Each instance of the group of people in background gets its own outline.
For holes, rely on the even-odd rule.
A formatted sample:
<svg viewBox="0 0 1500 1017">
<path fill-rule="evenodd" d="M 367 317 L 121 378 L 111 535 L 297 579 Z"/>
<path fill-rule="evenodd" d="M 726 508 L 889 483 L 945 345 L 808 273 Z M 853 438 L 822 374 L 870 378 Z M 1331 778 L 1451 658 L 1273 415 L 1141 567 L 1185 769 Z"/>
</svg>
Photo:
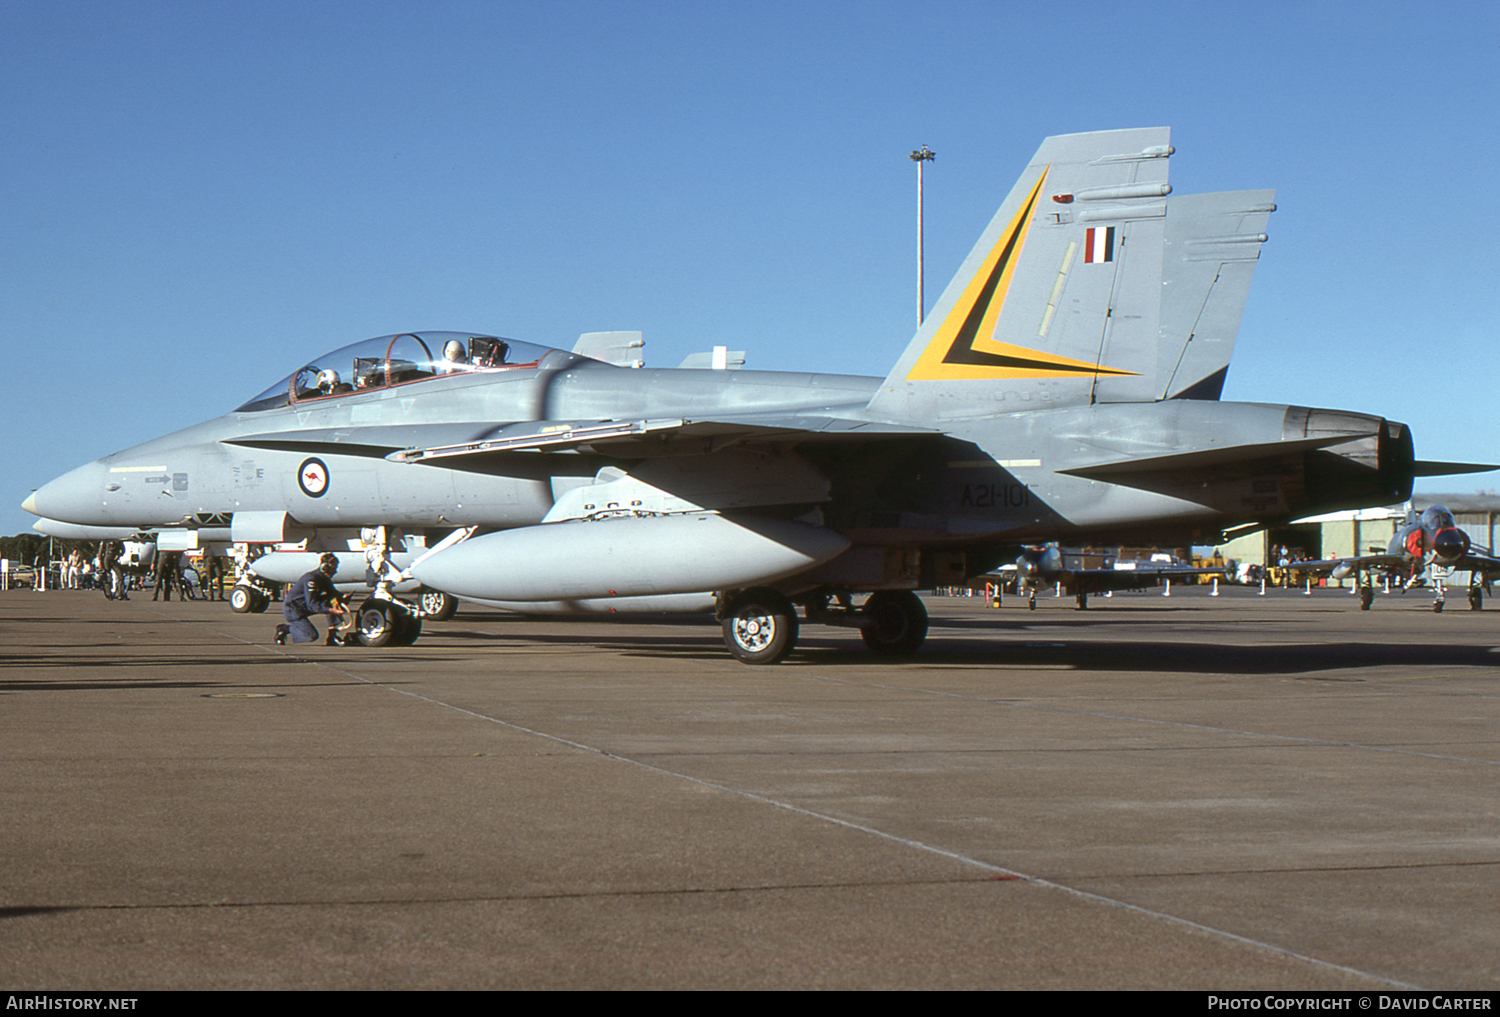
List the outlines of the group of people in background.
<svg viewBox="0 0 1500 1017">
<path fill-rule="evenodd" d="M 82 548 L 76 548 L 54 564 L 56 581 L 43 579 L 49 566 L 39 563 L 34 588 L 40 591 L 52 587 L 69 590 L 99 589 L 103 591 L 107 599 L 130 600 L 129 593 L 143 589 L 149 576 L 153 589 L 152 600 L 170 600 L 175 589 L 180 602 L 202 596 L 211 601 L 225 601 L 226 566 L 224 557 L 204 552 L 195 570 L 186 569 L 182 552 L 165 551 L 156 554 L 148 569 L 126 559 L 125 546 L 119 541 L 107 540 L 100 543 L 97 553 L 91 556 Z"/>
</svg>

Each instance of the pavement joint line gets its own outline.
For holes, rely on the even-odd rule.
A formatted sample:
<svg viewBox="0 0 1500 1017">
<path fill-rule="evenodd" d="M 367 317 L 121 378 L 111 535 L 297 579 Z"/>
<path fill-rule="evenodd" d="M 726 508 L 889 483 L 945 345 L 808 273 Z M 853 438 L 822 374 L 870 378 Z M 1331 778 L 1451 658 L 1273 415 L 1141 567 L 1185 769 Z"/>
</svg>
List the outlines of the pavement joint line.
<svg viewBox="0 0 1500 1017">
<path fill-rule="evenodd" d="M 1113 714 L 1019 700 L 982 697 L 942 691 L 861 681 L 833 676 L 801 674 L 807 680 L 831 682 L 878 689 L 911 693 L 1099 719 L 1116 720 L 1200 730 L 1218 733 L 1267 739 L 1280 742 L 1294 742 L 1336 748 L 1345 748 L 1496 767 L 1500 761 L 1450 755 L 1344 741 L 1229 728 L 1191 722 L 1118 714 Z"/>
<path fill-rule="evenodd" d="M 509 721 L 358 675 L 327 662 L 312 660 L 307 661 L 358 682 L 509 729 L 652 772 L 725 793 L 903 846 L 1098 904 L 1173 924 L 1308 964 L 1381 983 L 1408 991 L 1425 991 L 1421 987 L 1312 956 L 1188 919 L 972 858 L 964 854 L 758 794 L 717 783 Z M 892 688 L 848 679 L 819 678 L 853 685 Z M 259 645 L 212 628 L 220 636 L 250 645 Z M 1090 716 L 1110 716 L 1055 708 L 1041 708 Z M 181 619 L 180 623 L 209 627 L 198 620 Z M 1005 700 L 981 700 L 1006 705 L 1027 705 Z M 1205 727 L 1177 722 L 1148 721 L 1178 726 Z M 790 667 L 777 672 L 808 677 Z M 940 695 L 954 695 L 906 688 L 905 690 Z M 722 662 L 720 666 L 745 667 L 739 663 Z M 976 697 L 952 696 L 963 700 Z"/>
<path fill-rule="evenodd" d="M 1321 866 L 1307 866 L 1292 868 L 1228 869 L 1162 872 L 1076 874 L 1073 879 L 1112 879 L 1149 880 L 1171 878 L 1218 876 L 1294 875 L 1313 873 L 1337 873 L 1401 871 L 1500 866 L 1500 859 L 1484 859 L 1479 860 L 1392 864 Z"/>
</svg>

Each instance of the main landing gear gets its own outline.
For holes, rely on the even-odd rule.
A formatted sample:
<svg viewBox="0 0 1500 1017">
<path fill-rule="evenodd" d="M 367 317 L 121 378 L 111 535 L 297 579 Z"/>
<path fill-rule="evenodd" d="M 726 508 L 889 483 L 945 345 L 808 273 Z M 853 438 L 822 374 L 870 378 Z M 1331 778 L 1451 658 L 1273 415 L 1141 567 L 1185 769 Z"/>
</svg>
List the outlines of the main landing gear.
<svg viewBox="0 0 1500 1017">
<path fill-rule="evenodd" d="M 720 618 L 726 646 L 735 658 L 748 664 L 771 664 L 785 659 L 793 650 L 801 628 L 796 608 L 788 598 L 774 589 L 761 587 L 743 591 L 730 596 L 721 608 Z M 928 614 L 918 594 L 905 590 L 874 592 L 857 612 L 849 605 L 847 596 L 840 596 L 840 608 L 828 608 L 827 597 L 806 604 L 808 621 L 858 628 L 866 646 L 880 656 L 902 656 L 916 651 L 927 637 Z"/>
<path fill-rule="evenodd" d="M 362 644 L 369 647 L 400 646 L 413 645 L 422 632 L 422 617 L 400 602 L 371 596 L 356 611 L 355 633 Z"/>
<path fill-rule="evenodd" d="M 361 530 L 368 570 L 375 575 L 374 593 L 362 603 L 356 614 L 356 633 L 359 641 L 369 647 L 410 646 L 420 637 L 424 617 L 440 621 L 451 617 L 457 610 L 457 599 L 445 593 L 423 587 L 416 604 L 407 603 L 396 596 L 395 586 L 408 577 L 391 559 L 391 543 L 400 533 L 383 527 L 367 527 Z"/>
<path fill-rule="evenodd" d="M 880 656 L 904 656 L 916 651 L 925 640 L 928 629 L 928 615 L 920 598 L 912 591 L 877 591 L 871 595 L 861 609 L 862 620 L 860 628 L 862 638 L 868 648 Z"/>
<path fill-rule="evenodd" d="M 377 589 L 377 593 L 367 598 L 357 610 L 355 633 L 361 644 L 372 647 L 413 645 L 420 636 L 424 620 L 445 621 L 456 613 L 459 599 L 439 591 L 424 589 L 415 605 L 406 603 L 385 591 Z"/>
<path fill-rule="evenodd" d="M 799 622 L 795 609 L 785 596 L 770 588 L 755 588 L 738 593 L 731 598 L 722 620 L 723 635 L 730 653 L 742 662 L 750 664 L 767 664 L 779 662 L 794 648 L 799 630 Z"/>
</svg>

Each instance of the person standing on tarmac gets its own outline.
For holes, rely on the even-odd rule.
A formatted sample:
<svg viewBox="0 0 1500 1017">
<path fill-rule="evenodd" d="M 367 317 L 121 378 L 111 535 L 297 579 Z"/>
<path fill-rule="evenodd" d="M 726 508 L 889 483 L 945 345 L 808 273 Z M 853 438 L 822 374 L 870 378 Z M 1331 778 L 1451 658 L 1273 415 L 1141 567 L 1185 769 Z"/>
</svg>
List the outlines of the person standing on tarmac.
<svg viewBox="0 0 1500 1017">
<path fill-rule="evenodd" d="M 208 601 L 221 601 L 225 599 L 223 590 L 224 566 L 222 557 L 209 550 L 203 556 L 203 584 Z"/>
<path fill-rule="evenodd" d="M 329 615 L 329 630 L 326 645 L 343 645 L 333 621 L 335 615 L 344 616 L 348 613 L 331 579 L 338 569 L 338 559 L 333 553 L 323 553 L 318 568 L 303 575 L 288 588 L 283 601 L 283 615 L 286 623 L 276 626 L 275 639 L 276 644 L 285 644 L 289 637 L 293 643 L 313 642 L 318 638 L 318 632 L 309 620 L 312 615 L 325 614 Z"/>
<path fill-rule="evenodd" d="M 159 595 L 166 601 L 170 601 L 174 585 L 180 582 L 178 567 L 177 556 L 175 552 L 158 552 L 155 561 L 155 572 L 153 594 L 152 600 L 156 601 Z"/>
<path fill-rule="evenodd" d="M 123 547 L 114 541 L 107 540 L 103 542 L 100 554 L 100 578 L 103 583 L 106 599 L 129 600 L 125 587 L 123 571 L 119 563 L 119 558 L 123 552 Z"/>
</svg>

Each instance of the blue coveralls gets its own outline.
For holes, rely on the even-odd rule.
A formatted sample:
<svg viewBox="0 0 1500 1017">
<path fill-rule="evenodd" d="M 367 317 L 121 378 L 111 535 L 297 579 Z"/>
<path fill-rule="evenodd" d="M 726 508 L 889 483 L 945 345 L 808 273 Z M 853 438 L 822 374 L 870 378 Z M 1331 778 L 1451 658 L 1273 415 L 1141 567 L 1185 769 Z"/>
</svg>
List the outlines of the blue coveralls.
<svg viewBox="0 0 1500 1017">
<path fill-rule="evenodd" d="M 308 619 L 313 615 L 327 613 L 337 595 L 331 579 L 320 570 L 315 569 L 303 575 L 288 588 L 283 598 L 283 616 L 288 625 L 292 642 L 297 643 L 316 641 L 320 635 Z"/>
</svg>

